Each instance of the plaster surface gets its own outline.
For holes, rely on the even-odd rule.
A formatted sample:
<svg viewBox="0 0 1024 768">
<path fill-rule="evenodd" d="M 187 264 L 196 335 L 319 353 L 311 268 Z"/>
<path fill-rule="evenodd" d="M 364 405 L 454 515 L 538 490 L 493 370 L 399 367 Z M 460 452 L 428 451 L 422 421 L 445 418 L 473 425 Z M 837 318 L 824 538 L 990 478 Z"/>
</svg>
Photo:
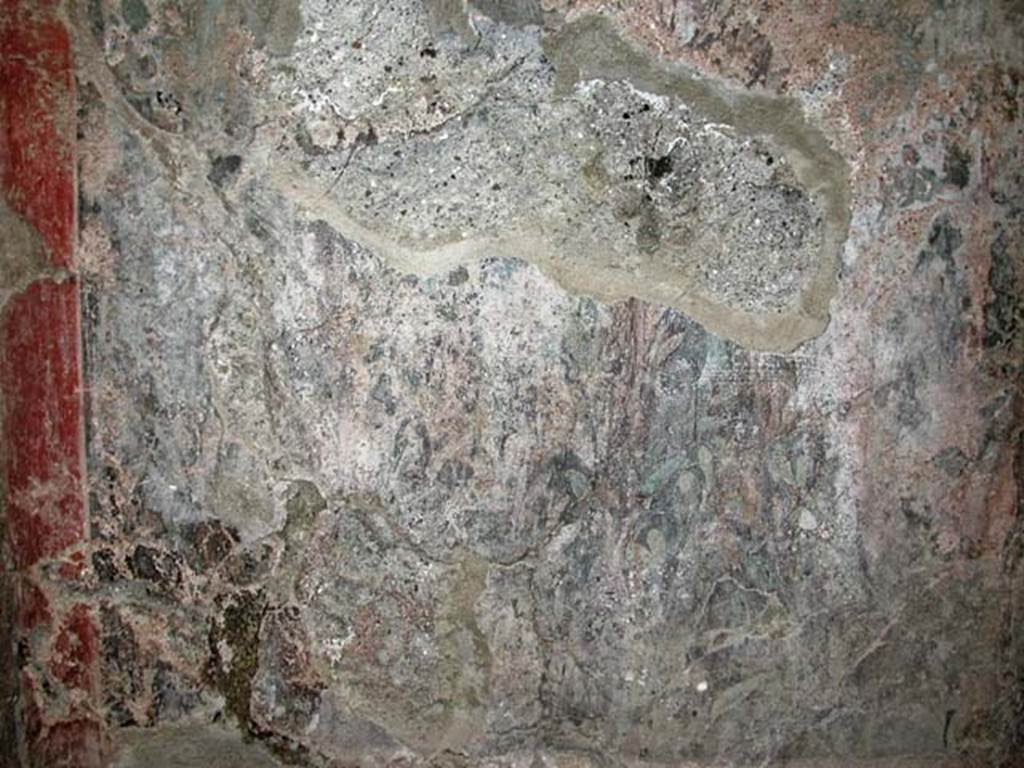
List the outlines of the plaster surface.
<svg viewBox="0 0 1024 768">
<path fill-rule="evenodd" d="M 60 7 L 75 44 L 77 212 L 73 274 L 81 288 L 88 536 L 25 571 L 53 607 L 85 606 L 96 633 L 21 632 L 18 664 L 40 711 L 75 711 L 89 690 L 107 765 L 501 766 L 1018 766 L 1024 745 L 1022 541 L 1022 170 L 1024 14 L 1011 2 L 766 2 L 494 0 L 80 0 Z M 30 223 L 0 206 L 8 263 L 0 300 L 50 272 Z M 53 661 L 84 641 L 95 645 L 92 687 L 66 685 Z"/>
</svg>

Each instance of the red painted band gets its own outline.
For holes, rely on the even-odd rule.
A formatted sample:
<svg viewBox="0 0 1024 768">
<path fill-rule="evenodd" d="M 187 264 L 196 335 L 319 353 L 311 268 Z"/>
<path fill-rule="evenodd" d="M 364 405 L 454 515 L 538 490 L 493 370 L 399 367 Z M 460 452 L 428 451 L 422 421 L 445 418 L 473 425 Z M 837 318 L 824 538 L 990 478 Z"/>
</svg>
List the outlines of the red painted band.
<svg viewBox="0 0 1024 768">
<path fill-rule="evenodd" d="M 35 229 L 46 248 L 48 268 L 21 292 L 8 299 L 0 315 L 0 466 L 5 492 L 6 527 L 14 566 L 22 572 L 15 577 L 18 631 L 50 634 L 38 647 L 48 648 L 46 660 L 27 660 L 20 674 L 19 725 L 29 766 L 93 768 L 102 764 L 103 727 L 90 702 L 95 693 L 99 630 L 90 606 L 78 602 L 62 613 L 54 593 L 65 585 L 46 581 L 46 568 L 34 569 L 41 561 L 66 555 L 57 570 L 61 578 L 76 578 L 84 564 L 81 550 L 67 554 L 65 550 L 86 540 L 82 436 L 83 422 L 79 284 L 74 275 L 75 200 L 74 145 L 75 110 L 70 40 L 54 0 L 0 0 L 0 197 L 7 208 Z"/>
</svg>

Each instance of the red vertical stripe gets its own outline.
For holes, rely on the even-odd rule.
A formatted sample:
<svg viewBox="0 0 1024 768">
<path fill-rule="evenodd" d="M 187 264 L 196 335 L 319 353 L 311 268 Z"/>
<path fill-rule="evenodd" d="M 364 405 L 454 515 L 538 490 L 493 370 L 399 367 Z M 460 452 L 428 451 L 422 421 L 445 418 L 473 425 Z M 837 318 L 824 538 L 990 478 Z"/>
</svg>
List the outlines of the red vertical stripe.
<svg viewBox="0 0 1024 768">
<path fill-rule="evenodd" d="M 30 765 L 92 768 L 102 763 L 103 730 L 90 702 L 95 694 L 98 627 L 89 606 L 78 602 L 62 613 L 55 608 L 65 600 L 53 600 L 65 585 L 47 580 L 47 569 L 34 567 L 85 541 L 87 533 L 83 483 L 82 404 L 78 282 L 74 274 L 75 192 L 74 151 L 75 102 L 69 37 L 54 0 L 0 0 L 0 195 L 8 208 L 36 230 L 47 251 L 48 270 L 6 303 L 0 315 L 0 393 L 2 397 L 0 462 L 6 495 L 4 506 L 11 553 L 18 575 L 19 631 L 48 632 L 46 660 L 31 660 L 21 673 L 21 731 Z M 58 570 L 65 576 L 81 563 L 81 553 L 72 553 Z"/>
<path fill-rule="evenodd" d="M 82 539 L 84 532 L 84 507 L 82 495 L 81 388 L 78 288 L 74 279 L 56 280 L 43 277 L 8 302 L 0 322 L 0 389 L 3 395 L 3 471 L 7 494 L 8 524 L 16 566 L 24 568 Z M 74 98 L 69 37 L 50 0 L 0 0 L 0 169 L 0 191 L 8 207 L 36 229 L 47 248 L 50 265 L 57 270 L 73 268 L 73 232 L 75 223 L 74 144 Z"/>
<path fill-rule="evenodd" d="M 46 243 L 53 267 L 66 268 L 71 267 L 74 218 L 74 169 L 72 159 L 73 94 L 70 46 L 67 31 L 46 2 L 5 0 L 0 40 L 0 159 L 0 183 L 8 206 L 36 228 Z"/>
<path fill-rule="evenodd" d="M 39 280 L 8 302 L 3 315 L 3 364 L 0 373 L 0 387 L 3 393 L 3 430 L 8 526 L 16 567 L 29 567 L 43 557 L 49 557 L 83 539 L 85 522 L 81 472 L 81 445 L 82 415 L 79 358 L 79 297 L 77 280 Z"/>
</svg>

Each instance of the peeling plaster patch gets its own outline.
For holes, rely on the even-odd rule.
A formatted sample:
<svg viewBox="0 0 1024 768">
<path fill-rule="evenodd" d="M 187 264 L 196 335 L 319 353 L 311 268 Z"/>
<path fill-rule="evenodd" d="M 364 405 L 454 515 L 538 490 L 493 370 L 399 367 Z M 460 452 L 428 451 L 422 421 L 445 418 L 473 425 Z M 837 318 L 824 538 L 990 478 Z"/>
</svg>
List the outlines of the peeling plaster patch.
<svg viewBox="0 0 1024 768">
<path fill-rule="evenodd" d="M 807 123 L 795 101 L 735 91 L 654 60 L 624 41 L 608 20 L 586 17 L 549 36 L 476 19 L 480 39 L 471 50 L 454 36 L 430 37 L 428 16 L 403 6 L 409 24 L 395 31 L 376 17 L 398 13 L 399 4 L 385 4 L 360 39 L 357 57 L 347 45 L 325 64 L 299 48 L 297 73 L 275 83 L 299 124 L 323 127 L 324 114 L 337 115 L 338 134 L 347 137 L 334 151 L 307 152 L 297 140 L 271 174 L 277 186 L 306 208 L 408 272 L 429 276 L 487 256 L 525 258 L 568 289 L 612 301 L 634 296 L 681 309 L 721 335 L 759 349 L 788 350 L 820 333 L 826 325 L 838 254 L 848 228 L 847 169 L 824 135 Z M 383 77 L 396 50 L 419 50 Z M 326 35 L 327 25 L 308 12 L 313 31 Z"/>
<path fill-rule="evenodd" d="M 0 198 L 0 236 L 3 240 L 4 246 L 0 252 L 0 309 L 10 296 L 28 287 L 31 281 L 46 271 L 46 256 L 45 245 L 37 231 Z"/>
</svg>

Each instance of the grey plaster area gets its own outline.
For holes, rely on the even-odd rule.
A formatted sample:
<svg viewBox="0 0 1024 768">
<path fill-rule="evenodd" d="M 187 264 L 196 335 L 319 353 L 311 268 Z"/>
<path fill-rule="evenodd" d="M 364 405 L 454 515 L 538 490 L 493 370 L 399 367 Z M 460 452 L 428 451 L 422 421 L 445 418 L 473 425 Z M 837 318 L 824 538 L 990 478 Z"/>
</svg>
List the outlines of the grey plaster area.
<svg viewBox="0 0 1024 768">
<path fill-rule="evenodd" d="M 198 722 L 184 723 L 156 730 L 128 729 L 118 735 L 117 749 L 111 762 L 112 768 L 278 768 L 282 765 L 259 744 L 243 741 L 234 729 Z"/>
<path fill-rule="evenodd" d="M 310 30 L 295 43 L 296 71 L 272 79 L 272 88 L 289 107 L 303 137 L 273 177 L 281 189 L 406 271 L 423 275 L 496 255 L 533 262 L 568 289 L 607 300 L 636 297 L 682 309 L 714 331 L 761 349 L 789 349 L 821 332 L 826 323 L 838 257 L 848 227 L 846 166 L 820 131 L 807 124 L 795 101 L 740 93 L 684 69 L 660 63 L 627 43 L 605 19 L 585 17 L 541 41 L 538 26 L 512 27 L 477 13 L 468 22 L 472 35 L 432 34 L 430 13 L 403 2 L 365 3 L 346 3 L 342 21 L 315 5 L 309 6 Z"/>
</svg>

